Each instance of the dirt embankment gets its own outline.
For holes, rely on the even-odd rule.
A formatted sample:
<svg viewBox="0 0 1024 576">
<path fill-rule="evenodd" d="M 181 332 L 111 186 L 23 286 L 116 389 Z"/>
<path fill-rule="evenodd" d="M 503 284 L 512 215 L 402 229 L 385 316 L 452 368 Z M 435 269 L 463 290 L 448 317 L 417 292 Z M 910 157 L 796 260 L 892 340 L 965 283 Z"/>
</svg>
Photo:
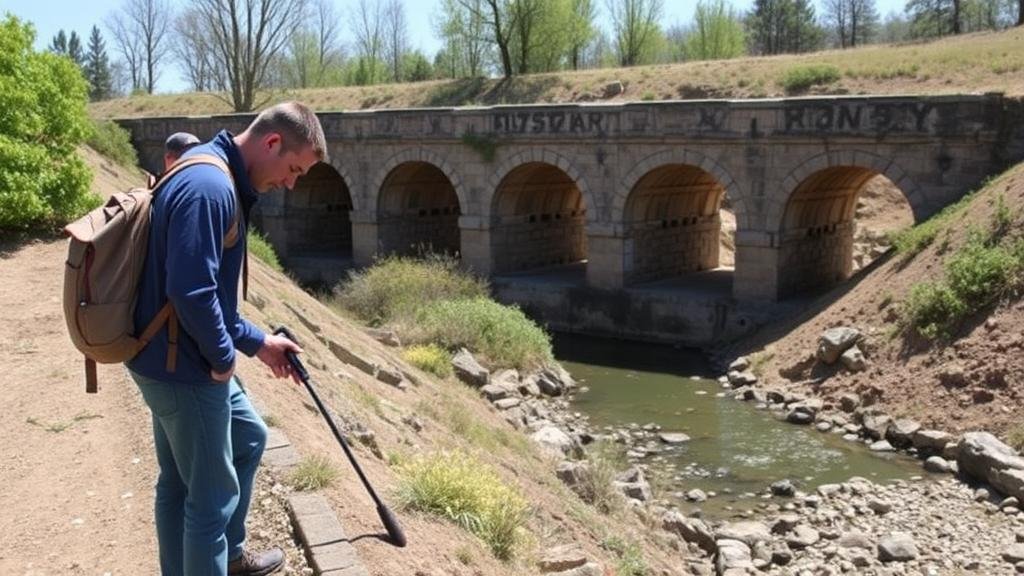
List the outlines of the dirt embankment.
<svg viewBox="0 0 1024 576">
<path fill-rule="evenodd" d="M 1019 237 L 1024 227 L 1024 164 L 1012 169 L 976 194 L 969 208 L 951 222 L 929 246 L 912 258 L 891 253 L 876 267 L 810 303 L 807 310 L 797 318 L 763 331 L 737 347 L 737 351 L 755 354 L 764 386 L 810 392 L 836 402 L 842 393 L 855 392 L 894 416 L 912 418 L 927 426 L 953 432 L 981 429 L 1006 437 L 1020 425 L 1024 407 L 1024 339 L 1020 327 L 1024 321 L 1024 306 L 1019 293 L 1008 295 L 997 304 L 967 319 L 953 337 L 945 341 L 929 342 L 900 329 L 901 308 L 914 284 L 942 279 L 945 262 L 964 244 L 971 229 L 990 230 L 1000 196 L 1014 219 L 1009 235 Z M 841 368 L 827 368 L 813 360 L 819 337 L 826 328 L 851 325 L 864 333 L 868 368 L 862 373 L 851 373 Z M 874 203 L 879 215 L 891 212 L 888 202 Z"/>
</svg>

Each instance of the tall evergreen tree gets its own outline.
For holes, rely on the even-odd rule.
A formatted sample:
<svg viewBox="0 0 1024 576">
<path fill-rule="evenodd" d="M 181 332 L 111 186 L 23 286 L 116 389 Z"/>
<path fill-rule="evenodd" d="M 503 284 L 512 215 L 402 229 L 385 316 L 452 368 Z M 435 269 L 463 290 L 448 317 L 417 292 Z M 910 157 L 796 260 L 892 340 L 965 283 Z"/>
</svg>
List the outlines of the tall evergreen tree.
<svg viewBox="0 0 1024 576">
<path fill-rule="evenodd" d="M 85 63 L 85 54 L 83 50 L 80 38 L 75 31 L 72 31 L 69 37 L 67 45 L 67 56 L 81 69 Z"/>
<path fill-rule="evenodd" d="M 51 52 L 61 55 L 67 55 L 68 51 L 67 36 L 62 28 L 53 39 L 49 48 Z"/>
<path fill-rule="evenodd" d="M 110 97 L 113 91 L 112 80 L 112 74 L 104 41 L 98 27 L 94 25 L 90 35 L 88 51 L 86 56 L 84 70 L 86 78 L 90 85 L 89 97 L 93 101 L 103 100 Z"/>
<path fill-rule="evenodd" d="M 753 7 L 747 16 L 748 35 L 753 53 L 768 55 L 774 54 L 807 52 L 820 48 L 824 37 L 824 32 L 816 21 L 813 6 L 809 0 L 755 0 Z"/>
</svg>

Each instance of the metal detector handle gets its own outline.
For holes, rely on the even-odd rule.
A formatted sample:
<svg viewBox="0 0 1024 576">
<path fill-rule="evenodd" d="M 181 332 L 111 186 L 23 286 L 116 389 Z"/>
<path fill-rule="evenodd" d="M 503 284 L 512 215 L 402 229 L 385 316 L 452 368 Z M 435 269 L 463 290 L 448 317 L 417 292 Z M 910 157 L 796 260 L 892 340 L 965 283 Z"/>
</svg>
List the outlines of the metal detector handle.
<svg viewBox="0 0 1024 576">
<path fill-rule="evenodd" d="M 285 353 L 287 359 L 303 381 L 308 381 L 309 375 L 303 364 L 296 353 L 287 350 Z M 282 325 L 275 329 L 273 333 L 276 335 L 282 335 L 294 343 L 298 344 L 297 340 L 288 328 Z"/>
</svg>

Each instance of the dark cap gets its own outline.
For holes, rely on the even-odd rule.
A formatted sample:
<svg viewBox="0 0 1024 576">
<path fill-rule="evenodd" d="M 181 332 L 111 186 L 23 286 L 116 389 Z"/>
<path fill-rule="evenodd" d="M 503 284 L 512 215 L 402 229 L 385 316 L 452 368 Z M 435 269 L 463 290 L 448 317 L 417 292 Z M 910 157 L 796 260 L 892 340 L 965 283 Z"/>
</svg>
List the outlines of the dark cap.
<svg viewBox="0 0 1024 576">
<path fill-rule="evenodd" d="M 200 143 L 200 140 L 193 134 L 185 132 L 177 132 L 168 137 L 165 143 L 165 152 L 172 153 L 177 155 L 181 154 L 190 148 Z"/>
</svg>

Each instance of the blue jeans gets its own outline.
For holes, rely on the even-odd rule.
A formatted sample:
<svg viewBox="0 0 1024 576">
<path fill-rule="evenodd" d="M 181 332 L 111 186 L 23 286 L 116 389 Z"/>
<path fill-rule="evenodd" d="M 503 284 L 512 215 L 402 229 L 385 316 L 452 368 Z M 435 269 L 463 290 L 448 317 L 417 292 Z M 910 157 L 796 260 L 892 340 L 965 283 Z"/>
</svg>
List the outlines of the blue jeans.
<svg viewBox="0 0 1024 576">
<path fill-rule="evenodd" d="M 177 384 L 153 380 L 130 371 L 152 413 L 155 447 L 160 470 L 156 486 L 155 515 L 161 570 L 164 576 L 217 576 L 226 574 L 228 561 L 241 556 L 245 537 L 245 523 L 254 479 L 266 442 L 267 428 L 234 377 L 226 384 Z"/>
</svg>

